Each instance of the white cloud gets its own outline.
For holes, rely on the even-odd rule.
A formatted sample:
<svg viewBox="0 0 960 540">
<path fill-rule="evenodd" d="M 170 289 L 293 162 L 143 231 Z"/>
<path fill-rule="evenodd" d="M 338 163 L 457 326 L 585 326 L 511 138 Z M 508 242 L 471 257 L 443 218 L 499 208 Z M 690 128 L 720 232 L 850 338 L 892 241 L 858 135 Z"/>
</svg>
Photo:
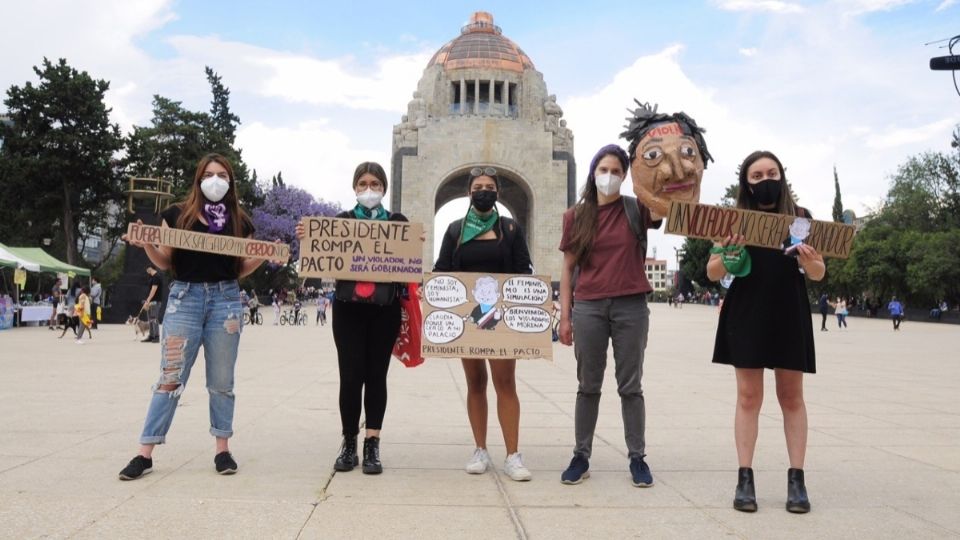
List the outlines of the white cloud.
<svg viewBox="0 0 960 540">
<path fill-rule="evenodd" d="M 738 52 L 743 56 L 748 57 L 752 57 L 757 55 L 758 53 L 758 49 L 756 48 L 740 48 Z"/>
<path fill-rule="evenodd" d="M 918 0 L 835 0 L 836 4 L 840 6 L 845 15 L 857 15 L 881 11 L 890 11 L 905 5 L 916 2 Z"/>
<path fill-rule="evenodd" d="M 960 118 L 954 117 L 948 117 L 941 120 L 924 125 L 904 128 L 890 127 L 867 137 L 865 143 L 867 147 L 882 150 L 896 148 L 915 143 L 923 143 L 952 130 Z"/>
<path fill-rule="evenodd" d="M 805 11 L 802 5 L 795 3 L 776 0 L 725 0 L 719 3 L 720 8 L 728 11 L 751 12 L 769 12 L 782 14 L 797 13 Z"/>
<path fill-rule="evenodd" d="M 377 161 L 389 170 L 390 157 L 384 149 L 360 149 L 347 135 L 333 127 L 325 120 L 310 120 L 291 127 L 279 126 L 270 126 L 258 121 L 242 126 L 237 135 L 237 145 L 243 149 L 243 157 L 248 166 L 257 170 L 261 180 L 266 179 L 281 171 L 286 183 L 305 189 L 316 196 L 352 207 L 355 197 L 351 185 L 353 172 L 358 163 L 365 161 Z"/>
<path fill-rule="evenodd" d="M 938 12 L 942 11 L 956 5 L 958 0 L 943 0 L 934 11 Z"/>
</svg>

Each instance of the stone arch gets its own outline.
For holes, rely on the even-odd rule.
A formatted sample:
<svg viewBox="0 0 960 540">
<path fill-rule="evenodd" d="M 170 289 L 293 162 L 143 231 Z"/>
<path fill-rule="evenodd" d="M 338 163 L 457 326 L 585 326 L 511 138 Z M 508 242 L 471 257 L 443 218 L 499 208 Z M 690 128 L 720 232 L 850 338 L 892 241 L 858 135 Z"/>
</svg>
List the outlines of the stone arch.
<svg viewBox="0 0 960 540">
<path fill-rule="evenodd" d="M 498 201 L 508 209 L 524 231 L 529 246 L 533 244 L 533 232 L 530 224 L 533 218 L 534 196 L 529 182 L 517 172 L 503 165 L 492 163 L 475 164 L 461 166 L 447 173 L 437 185 L 434 196 L 433 216 L 442 207 L 450 201 L 466 196 L 469 173 L 471 169 L 478 166 L 485 167 L 489 166 L 497 169 L 500 182 L 500 189 Z"/>
</svg>

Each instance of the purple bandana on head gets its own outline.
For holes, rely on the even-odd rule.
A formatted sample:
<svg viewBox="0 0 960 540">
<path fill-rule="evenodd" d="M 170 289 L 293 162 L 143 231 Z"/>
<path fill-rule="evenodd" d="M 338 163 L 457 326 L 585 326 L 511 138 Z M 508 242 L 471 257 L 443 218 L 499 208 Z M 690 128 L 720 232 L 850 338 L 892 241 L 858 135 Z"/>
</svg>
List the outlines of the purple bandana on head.
<svg viewBox="0 0 960 540">
<path fill-rule="evenodd" d="M 228 210 L 223 203 L 214 204 L 204 203 L 204 215 L 208 224 L 208 232 L 213 233 L 218 233 L 223 230 L 228 220 L 229 216 Z"/>
</svg>

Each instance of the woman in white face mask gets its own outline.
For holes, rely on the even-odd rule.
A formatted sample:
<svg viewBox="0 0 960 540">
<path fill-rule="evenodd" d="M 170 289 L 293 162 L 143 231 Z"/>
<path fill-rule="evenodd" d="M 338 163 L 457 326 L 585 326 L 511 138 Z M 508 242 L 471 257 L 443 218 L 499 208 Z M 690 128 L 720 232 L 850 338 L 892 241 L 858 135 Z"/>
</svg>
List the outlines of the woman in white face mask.
<svg viewBox="0 0 960 540">
<path fill-rule="evenodd" d="M 405 283 L 377 283 L 337 280 L 335 298 L 332 310 L 332 328 L 337 350 L 340 379 L 339 404 L 342 427 L 343 443 L 334 467 L 338 471 L 347 472 L 360 465 L 357 442 L 361 412 L 365 410 L 365 435 L 363 449 L 362 471 L 366 474 L 380 474 L 382 470 L 379 447 L 380 435 L 387 402 L 387 375 L 393 348 L 401 324 L 401 307 L 398 296 L 406 293 Z M 386 174 L 382 166 L 373 162 L 363 162 L 356 169 L 352 180 L 358 204 L 352 209 L 338 214 L 336 218 L 394 221 L 409 221 L 402 214 L 388 212 L 381 203 L 388 186 Z M 299 224 L 296 230 L 297 237 L 302 240 L 305 236 L 305 229 Z"/>
<path fill-rule="evenodd" d="M 228 448 L 229 438 L 233 435 L 234 397 L 234 374 L 242 325 L 243 308 L 237 280 L 255 271 L 264 260 L 169 248 L 130 240 L 131 245 L 144 248 L 151 262 L 161 270 L 169 270 L 175 278 L 170 285 L 161 339 L 161 373 L 154 389 L 141 437 L 139 454 L 118 474 L 121 480 L 134 480 L 152 471 L 152 455 L 155 445 L 163 444 L 201 346 L 204 350 L 207 387 L 210 405 L 210 432 L 216 439 L 215 469 L 220 474 L 234 474 L 238 467 Z M 210 154 L 200 159 L 192 186 L 185 200 L 162 211 L 161 226 L 225 236 L 251 238 L 254 232 L 252 221 L 239 205 L 232 167 L 227 159 L 217 154 Z"/>
<path fill-rule="evenodd" d="M 621 196 L 620 189 L 629 163 L 627 153 L 617 145 L 609 145 L 600 149 L 591 162 L 589 174 L 579 202 L 563 214 L 563 230 L 560 249 L 564 254 L 560 287 L 560 311 L 559 338 L 564 345 L 574 345 L 579 385 L 575 410 L 575 440 L 574 457 L 560 478 L 563 484 L 577 484 L 589 477 L 589 462 L 597 419 L 608 346 L 612 340 L 618 392 L 621 400 L 625 436 L 632 484 L 638 487 L 653 486 L 652 474 L 645 461 L 645 407 L 641 384 L 643 361 L 649 323 L 649 312 L 645 295 L 653 290 L 645 276 L 646 229 L 659 227 L 660 221 L 653 221 L 649 210 L 634 198 Z"/>
</svg>

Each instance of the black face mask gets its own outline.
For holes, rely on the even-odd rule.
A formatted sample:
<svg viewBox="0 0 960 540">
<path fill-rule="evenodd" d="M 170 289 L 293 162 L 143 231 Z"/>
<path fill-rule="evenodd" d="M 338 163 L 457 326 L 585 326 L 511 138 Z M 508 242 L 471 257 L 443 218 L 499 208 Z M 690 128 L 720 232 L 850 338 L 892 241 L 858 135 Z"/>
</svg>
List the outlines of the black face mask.
<svg viewBox="0 0 960 540">
<path fill-rule="evenodd" d="M 775 205 L 778 201 L 780 197 L 782 180 L 767 179 L 755 184 L 749 184 L 751 198 L 759 205 L 764 206 Z"/>
<path fill-rule="evenodd" d="M 480 212 L 488 212 L 493 208 L 498 198 L 498 194 L 496 191 L 484 190 L 479 190 L 471 192 L 471 203 L 476 210 Z"/>
</svg>

